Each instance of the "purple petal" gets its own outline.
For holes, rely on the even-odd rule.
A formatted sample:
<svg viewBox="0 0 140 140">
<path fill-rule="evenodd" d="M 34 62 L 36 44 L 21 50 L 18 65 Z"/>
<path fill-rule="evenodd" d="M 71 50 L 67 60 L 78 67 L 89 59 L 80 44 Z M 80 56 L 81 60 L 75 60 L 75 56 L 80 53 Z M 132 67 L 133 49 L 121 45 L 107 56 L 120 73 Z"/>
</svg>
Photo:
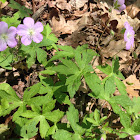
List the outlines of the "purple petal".
<svg viewBox="0 0 140 140">
<path fill-rule="evenodd" d="M 125 21 L 124 25 L 126 29 L 132 29 L 133 31 L 133 27 L 128 24 L 130 23 L 126 22 Z"/>
<path fill-rule="evenodd" d="M 16 46 L 17 44 L 17 42 L 15 38 L 13 37 L 9 37 L 11 38 L 8 38 L 7 42 L 8 46 L 12 48 Z"/>
<path fill-rule="evenodd" d="M 37 22 L 36 24 L 35 22 L 34 28 L 36 32 L 42 32 L 43 30 L 43 24 L 41 22 Z"/>
<path fill-rule="evenodd" d="M 114 0 L 114 4 L 116 1 L 118 1 L 118 5 L 123 5 L 125 2 L 125 0 L 118 0 Z"/>
<path fill-rule="evenodd" d="M 17 31 L 15 27 L 10 27 L 8 30 L 8 36 L 15 36 L 17 32 Z"/>
<path fill-rule="evenodd" d="M 101 140 L 104 140 L 103 136 L 102 138 L 101 136 Z"/>
<path fill-rule="evenodd" d="M 39 33 L 37 33 L 37 34 L 33 36 L 33 41 L 37 43 L 40 43 L 43 39 L 43 35 Z"/>
<path fill-rule="evenodd" d="M 118 0 L 118 4 L 121 5 L 123 5 L 125 2 L 125 0 Z"/>
<path fill-rule="evenodd" d="M 124 40 L 127 41 L 129 40 L 127 36 L 128 32 L 128 30 L 125 30 L 124 36 Z"/>
<path fill-rule="evenodd" d="M 8 29 L 8 24 L 4 22 L 0 22 L 0 34 L 7 33 Z"/>
<path fill-rule="evenodd" d="M 7 45 L 5 41 L 0 39 L 0 51 L 4 51 L 7 47 Z"/>
<path fill-rule="evenodd" d="M 21 38 L 21 42 L 26 46 L 30 45 L 32 41 L 32 40 L 29 35 L 25 35 Z"/>
<path fill-rule="evenodd" d="M 140 135 L 135 135 L 134 138 L 136 140 L 140 140 Z"/>
<path fill-rule="evenodd" d="M 30 17 L 26 17 L 26 19 L 25 17 L 23 21 L 24 25 L 25 25 L 29 28 L 34 27 L 34 19 Z"/>
<path fill-rule="evenodd" d="M 126 50 L 129 50 L 131 47 L 131 42 L 126 42 Z"/>
<path fill-rule="evenodd" d="M 17 34 L 21 36 L 27 35 L 27 33 L 28 27 L 24 25 L 20 24 L 19 26 L 18 24 L 17 30 Z"/>
<path fill-rule="evenodd" d="M 119 11 L 122 12 L 125 8 L 126 10 L 126 5 L 124 4 L 119 7 Z"/>
</svg>

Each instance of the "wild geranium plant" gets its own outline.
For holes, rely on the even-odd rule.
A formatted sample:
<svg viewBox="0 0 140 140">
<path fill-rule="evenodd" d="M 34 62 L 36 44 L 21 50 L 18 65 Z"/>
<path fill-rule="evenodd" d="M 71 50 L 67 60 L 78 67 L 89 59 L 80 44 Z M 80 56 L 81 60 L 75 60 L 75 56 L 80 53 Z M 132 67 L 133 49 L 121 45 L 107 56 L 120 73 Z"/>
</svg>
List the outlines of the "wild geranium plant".
<svg viewBox="0 0 140 140">
<path fill-rule="evenodd" d="M 12 121 L 14 124 L 14 130 L 12 127 L 11 131 L 20 139 L 28 140 L 36 136 L 48 140 L 52 139 L 57 140 L 104 140 L 108 139 L 108 135 L 112 134 L 119 138 L 129 138 L 139 140 L 140 136 L 140 105 L 139 107 L 140 97 L 130 99 L 127 94 L 126 87 L 122 81 L 125 78 L 119 69 L 119 58 L 117 57 L 112 58 L 112 64 L 110 65 L 106 64 L 97 66 L 93 68 L 93 62 L 99 54 L 91 49 L 89 49 L 87 44 L 79 46 L 75 49 L 70 46 L 63 46 L 57 45 L 58 38 L 53 34 L 49 24 L 45 25 L 38 21 L 36 23 L 32 17 L 25 17 L 23 20 L 23 25 L 19 20 L 21 14 L 17 11 L 12 18 L 3 17 L 0 23 L 0 35 L 0 66 L 6 69 L 11 69 L 15 62 L 26 61 L 29 70 L 36 62 L 44 67 L 44 70 L 38 72 L 38 76 L 39 82 L 25 89 L 23 96 L 19 98 L 11 86 L 7 83 L 0 84 L 0 116 L 4 117 L 12 114 Z M 133 27 L 130 26 L 128 22 L 125 22 L 124 27 L 125 27 L 124 38 L 126 42 L 126 49 L 129 50 L 134 44 L 134 32 Z M 108 103 L 112 110 L 108 113 L 113 113 L 119 117 L 120 128 L 116 129 L 112 126 L 113 124 L 112 120 L 110 121 L 108 114 L 104 114 L 102 110 L 105 103 Z M 85 97 L 96 102 L 100 99 L 104 101 L 103 107 L 95 107 L 88 112 L 84 109 L 86 105 Z M 124 1 L 115 0 L 115 5 L 118 5 L 119 12 L 125 9 Z M 47 53 L 46 51 L 53 49 L 52 48 L 56 50 L 55 55 L 48 60 Z M 102 71 L 106 76 L 101 80 L 95 70 L 96 69 Z M 1 126 L 5 131 L 9 131 L 7 126 Z M 118 90 L 119 94 L 118 96 L 114 96 L 115 90 Z M 80 102 L 75 101 L 79 97 Z M 82 90 L 84 84 L 86 89 Z M 3 137 L 3 131 L 0 133 Z"/>
</svg>

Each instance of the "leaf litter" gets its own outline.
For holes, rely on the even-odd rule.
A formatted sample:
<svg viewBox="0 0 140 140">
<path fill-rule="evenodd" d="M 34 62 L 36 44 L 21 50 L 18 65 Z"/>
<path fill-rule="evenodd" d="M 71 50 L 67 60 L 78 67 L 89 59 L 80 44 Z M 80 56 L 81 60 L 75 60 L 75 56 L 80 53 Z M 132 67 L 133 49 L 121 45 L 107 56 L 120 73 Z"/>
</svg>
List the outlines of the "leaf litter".
<svg viewBox="0 0 140 140">
<path fill-rule="evenodd" d="M 133 3 L 128 1 L 127 4 L 126 10 L 124 10 L 124 14 L 120 14 L 117 10 L 113 9 L 110 15 L 109 10 L 113 5 L 111 0 L 102 0 L 98 1 L 94 0 L 93 1 L 83 0 L 49 0 L 47 1 L 43 0 L 37 1 L 39 0 L 21 0 L 23 1 L 16 0 L 21 6 L 25 6 L 33 11 L 33 15 L 31 15 L 35 20 L 39 20 L 46 24 L 47 22 L 51 25 L 53 33 L 59 38 L 58 45 L 69 45 L 73 47 L 87 43 L 91 49 L 97 50 L 100 55 L 95 59 L 95 63 L 93 65 L 94 69 L 97 65 L 106 63 L 111 64 L 111 58 L 117 56 L 114 54 L 118 53 L 119 60 L 120 64 L 120 69 L 124 75 L 126 79 L 123 81 L 126 86 L 126 89 L 129 96 L 131 98 L 140 96 L 140 20 L 139 16 L 140 12 L 140 4 L 139 0 L 137 0 Z M 1 76 L 5 80 L 0 80 L 0 83 L 7 82 L 12 85 L 16 92 L 18 96 L 22 98 L 24 89 L 38 82 L 36 71 L 37 72 L 44 68 L 36 66 L 30 70 L 26 69 L 28 68 L 22 64 L 14 69 L 13 68 L 13 72 L 6 71 L 2 71 Z M 135 40 L 135 45 L 129 51 L 125 50 L 125 43 L 123 39 L 123 35 L 120 32 L 124 26 L 125 21 L 128 21 L 134 29 L 136 35 Z M 87 99 L 85 102 L 90 105 L 89 106 L 88 110 L 92 111 L 95 107 L 95 106 L 100 105 L 103 110 L 105 109 L 110 110 L 111 114 L 111 108 L 109 104 L 105 103 L 105 101 L 99 100 L 98 103 Z M 9 12 L 8 2 L 1 5 L 3 15 L 12 15 L 15 11 L 13 10 Z M 80 87 L 79 93 L 82 92 L 86 94 L 89 90 L 83 78 L 83 81 Z M 99 70 L 95 69 L 101 79 L 107 76 Z M 111 30 L 115 31 L 115 36 L 110 34 Z M 75 98 L 75 104 L 78 99 L 79 98 Z M 136 59 L 134 56 L 134 51 L 136 54 Z M 65 117 L 63 121 L 68 121 Z M 115 118 L 116 122 L 118 122 L 118 118 Z M 16 82 L 12 83 L 14 79 Z M 115 92 L 116 96 L 118 91 Z M 53 52 L 52 50 L 52 54 L 55 55 Z M 29 74 L 29 71 L 32 72 Z"/>
</svg>

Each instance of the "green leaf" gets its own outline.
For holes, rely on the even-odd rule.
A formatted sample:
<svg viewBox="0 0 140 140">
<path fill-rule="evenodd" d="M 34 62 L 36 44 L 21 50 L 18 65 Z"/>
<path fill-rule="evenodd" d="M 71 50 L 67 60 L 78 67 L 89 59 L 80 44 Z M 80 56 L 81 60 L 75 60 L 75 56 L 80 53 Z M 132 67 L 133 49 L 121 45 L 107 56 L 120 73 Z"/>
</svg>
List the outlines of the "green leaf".
<svg viewBox="0 0 140 140">
<path fill-rule="evenodd" d="M 1 52 L 0 53 L 0 66 L 6 69 L 11 70 L 12 70 L 12 68 L 11 64 L 13 60 L 13 55 L 10 51 L 10 48 L 7 48 L 7 49 Z"/>
<path fill-rule="evenodd" d="M 40 116 L 40 126 L 39 127 L 41 138 L 45 138 L 46 134 L 50 127 L 44 116 Z"/>
<path fill-rule="evenodd" d="M 119 96 L 114 96 L 109 100 L 113 103 L 118 104 L 125 108 L 132 106 L 133 106 L 133 103 L 130 98 L 126 95 L 121 95 Z"/>
<path fill-rule="evenodd" d="M 99 123 L 100 121 L 100 117 L 99 110 L 95 109 L 94 112 L 94 117 L 95 121 Z"/>
<path fill-rule="evenodd" d="M 12 121 L 16 122 L 17 123 L 17 122 L 20 122 L 20 124 L 24 124 L 24 123 L 22 123 L 23 120 L 21 120 L 21 117 L 20 118 L 21 114 L 24 112 L 28 109 L 26 109 L 26 104 L 25 103 L 22 103 L 19 107 L 16 112 L 13 114 L 13 118 Z M 20 125 L 20 126 L 23 126 L 23 125 Z M 21 122 L 19 120 L 21 120 Z M 19 123 L 18 123 L 19 124 Z"/>
<path fill-rule="evenodd" d="M 58 109 L 59 110 L 55 110 L 52 112 L 48 112 L 45 114 L 44 115 L 46 119 L 51 121 L 55 123 L 59 122 L 62 117 L 63 117 L 64 113 L 65 112 L 63 112 Z"/>
<path fill-rule="evenodd" d="M 100 123 L 102 123 L 109 117 L 105 116 L 100 119 Z"/>
<path fill-rule="evenodd" d="M 26 58 L 26 63 L 28 64 L 28 68 L 30 68 L 34 63 L 35 65 L 36 57 L 36 48 L 37 48 L 35 43 L 32 42 L 30 45 L 26 46 L 22 44 L 21 47 L 21 52 L 22 50 Z"/>
<path fill-rule="evenodd" d="M 45 104 L 43 104 L 43 114 L 47 113 L 54 109 L 56 101 L 57 100 L 53 100 Z"/>
<path fill-rule="evenodd" d="M 119 70 L 120 65 L 119 64 L 119 59 L 120 58 L 116 57 L 117 58 L 112 60 L 112 65 L 113 73 L 116 73 L 117 74 Z"/>
<path fill-rule="evenodd" d="M 122 112 L 121 107 L 119 106 L 115 103 L 110 102 L 111 105 L 113 109 L 114 113 L 119 114 Z"/>
<path fill-rule="evenodd" d="M 20 100 L 13 88 L 8 84 L 6 83 L 1 83 L 0 86 L 0 90 L 4 90 L 7 94 L 12 96 L 18 100 L 20 101 Z"/>
<path fill-rule="evenodd" d="M 59 48 L 64 51 L 58 51 L 54 54 L 57 54 L 53 56 L 49 61 L 49 62 L 52 61 L 62 58 L 70 57 L 70 58 L 74 57 L 74 49 L 70 46 L 59 46 L 58 44 L 58 48 Z"/>
<path fill-rule="evenodd" d="M 31 138 L 35 136 L 36 135 L 37 135 L 38 128 L 36 128 L 36 123 L 37 122 L 33 121 L 30 123 L 25 125 L 21 128 L 20 135 L 21 136 L 24 138 L 30 139 Z"/>
<path fill-rule="evenodd" d="M 50 127 L 47 133 L 47 136 L 52 135 L 54 134 L 57 128 L 56 124 L 54 124 L 54 125 Z"/>
<path fill-rule="evenodd" d="M 19 10 L 20 16 L 21 18 L 25 17 L 29 17 L 30 15 L 31 13 L 32 15 L 32 11 L 24 6 L 22 6 L 18 3 L 13 0 L 10 0 L 10 4 L 8 6 L 14 9 L 15 9 Z"/>
<path fill-rule="evenodd" d="M 64 59 L 60 59 L 62 62 L 67 68 L 68 71 L 68 68 L 70 72 L 71 70 L 71 74 L 74 74 L 78 72 L 79 70 L 79 69 L 75 63 L 73 61 Z"/>
<path fill-rule="evenodd" d="M 57 90 L 55 92 L 54 90 L 54 95 L 57 101 L 61 104 L 64 103 L 62 104 L 66 104 L 70 105 L 71 103 L 69 99 L 69 96 L 65 93 L 63 91 Z M 63 88 L 65 88 L 64 86 Z"/>
<path fill-rule="evenodd" d="M 46 34 L 45 34 L 47 38 L 48 38 L 52 31 L 52 30 L 48 23 L 47 24 L 44 28 L 44 29 L 46 32 Z"/>
<path fill-rule="evenodd" d="M 14 102 L 12 105 L 10 102 L 9 107 L 10 108 L 1 108 L 2 112 L 1 112 L 0 116 L 4 116 L 3 117 L 7 115 L 8 113 L 9 115 L 11 111 L 15 109 L 19 106 L 20 106 L 20 103 L 18 102 Z"/>
<path fill-rule="evenodd" d="M 116 89 L 116 87 L 114 81 L 114 76 L 112 76 L 108 78 L 105 83 L 105 95 L 103 96 L 107 97 L 107 99 L 111 97 L 111 95 L 113 95 Z"/>
<path fill-rule="evenodd" d="M 39 115 L 37 112 L 34 112 L 30 110 L 27 110 L 21 114 L 22 117 L 29 118 L 33 118 Z"/>
<path fill-rule="evenodd" d="M 81 135 L 85 132 L 84 128 L 83 128 L 78 124 L 79 122 L 79 115 L 78 110 L 75 109 L 73 105 L 70 105 L 70 106 L 67 112 L 66 111 L 67 118 L 71 126 L 75 133 L 77 133 Z"/>
<path fill-rule="evenodd" d="M 133 100 L 133 106 L 131 108 L 131 113 L 139 113 L 140 111 L 140 104 L 139 106 L 140 101 L 140 97 L 135 98 L 137 97 L 133 97 L 132 102 Z"/>
<path fill-rule="evenodd" d="M 87 73 L 83 75 L 85 76 L 84 77 L 87 84 L 92 91 L 94 96 L 98 97 L 100 94 L 104 94 L 104 89 L 102 83 L 101 85 L 101 81 L 98 76 L 94 73 Z"/>
<path fill-rule="evenodd" d="M 87 121 L 91 123 L 95 126 L 99 126 L 99 123 L 97 122 L 92 118 L 86 118 Z"/>
<path fill-rule="evenodd" d="M 72 136 L 72 140 L 82 140 L 81 136 L 78 134 L 73 134 Z"/>
<path fill-rule="evenodd" d="M 140 118 L 138 119 L 136 119 L 133 123 L 131 127 L 135 132 L 140 132 Z"/>
<path fill-rule="evenodd" d="M 20 18 L 20 14 L 21 13 L 17 12 L 11 17 L 10 15 L 10 17 L 6 16 L 7 17 L 2 17 L 2 19 L 0 19 L 8 24 L 8 27 L 15 26 L 13 27 L 17 27 L 21 22 L 22 21 L 18 20 Z"/>
<path fill-rule="evenodd" d="M 30 106 L 33 105 L 31 104 L 39 106 L 44 105 L 52 101 L 53 99 L 51 98 L 53 97 L 48 94 L 44 95 L 46 96 L 40 96 L 34 97 L 25 102 Z"/>
<path fill-rule="evenodd" d="M 73 75 L 69 77 L 68 77 L 66 81 L 66 85 L 68 85 L 67 89 L 69 93 L 71 99 L 72 98 L 73 98 L 76 93 L 76 92 L 79 88 L 79 87 L 81 84 L 81 76 Z"/>
<path fill-rule="evenodd" d="M 120 121 L 122 125 L 126 128 L 130 128 L 131 124 L 131 120 L 130 116 L 126 113 L 125 112 L 121 112 L 120 115 Z"/>
<path fill-rule="evenodd" d="M 58 140 L 73 140 L 72 137 L 72 133 L 69 132 L 65 130 L 57 130 L 55 134 L 51 137 L 53 137 L 53 139 Z"/>
<path fill-rule="evenodd" d="M 107 64 L 103 66 L 100 65 L 96 67 L 104 73 L 108 75 L 111 73 L 112 73 L 112 69 L 111 66 L 110 66 Z"/>
<path fill-rule="evenodd" d="M 117 78 L 115 78 L 115 82 L 117 87 L 119 91 L 122 95 L 126 95 L 127 94 L 126 89 L 126 87 L 122 81 L 121 81 Z"/>
<path fill-rule="evenodd" d="M 42 33 L 44 35 L 45 39 L 45 40 L 50 42 L 51 43 L 44 46 L 46 46 L 53 45 L 51 44 L 57 43 L 58 39 L 52 32 L 51 34 L 52 31 L 48 23 L 45 27 L 44 25 L 44 29 Z"/>
<path fill-rule="evenodd" d="M 32 97 L 36 95 L 39 91 L 40 89 L 41 83 L 40 82 L 32 86 L 27 88 L 24 92 L 23 98 L 24 102 L 26 100 L 27 101 Z"/>
<path fill-rule="evenodd" d="M 37 60 L 45 66 L 47 63 L 47 54 L 45 50 L 44 52 L 44 50 L 40 48 L 36 48 L 37 58 Z"/>
<path fill-rule="evenodd" d="M 7 1 L 5 0 L 0 0 L 3 4 L 4 3 Z"/>
</svg>

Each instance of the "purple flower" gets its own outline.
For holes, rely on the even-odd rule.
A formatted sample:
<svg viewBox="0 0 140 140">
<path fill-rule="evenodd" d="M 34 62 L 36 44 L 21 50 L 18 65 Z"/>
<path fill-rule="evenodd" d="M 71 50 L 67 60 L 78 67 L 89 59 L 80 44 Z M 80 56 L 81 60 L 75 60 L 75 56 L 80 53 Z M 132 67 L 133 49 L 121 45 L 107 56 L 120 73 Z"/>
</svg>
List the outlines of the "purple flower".
<svg viewBox="0 0 140 140">
<path fill-rule="evenodd" d="M 118 7 L 117 5 L 117 9 L 121 12 L 125 9 L 126 9 L 126 5 L 124 4 L 125 2 L 125 0 L 119 0 L 114 0 L 114 3 L 116 3 L 116 1 L 117 1 Z"/>
<path fill-rule="evenodd" d="M 103 136 L 102 138 L 101 136 L 101 140 L 104 140 Z"/>
<path fill-rule="evenodd" d="M 135 135 L 134 138 L 136 140 L 140 140 L 140 135 Z"/>
<path fill-rule="evenodd" d="M 8 24 L 4 22 L 0 22 L 0 51 L 4 51 L 7 47 L 7 45 L 12 48 L 16 46 L 17 44 L 17 42 L 15 38 L 16 34 L 16 28 L 11 26 L 8 30 Z"/>
<path fill-rule="evenodd" d="M 21 41 L 25 46 L 30 45 L 32 41 L 32 40 L 37 43 L 40 43 L 43 39 L 43 35 L 41 33 L 43 30 L 43 26 L 41 22 L 38 22 L 34 23 L 34 19 L 33 19 L 30 17 L 26 17 L 23 21 L 24 25 L 22 24 L 18 25 L 17 30 L 17 34 L 21 36 L 22 36 Z"/>
<path fill-rule="evenodd" d="M 126 23 L 124 25 L 126 29 L 124 35 L 124 39 L 126 42 L 126 48 L 128 51 L 131 47 L 132 46 L 133 48 L 134 42 L 134 35 L 135 33 L 132 26 L 130 26 L 128 22 L 124 22 Z"/>
</svg>

